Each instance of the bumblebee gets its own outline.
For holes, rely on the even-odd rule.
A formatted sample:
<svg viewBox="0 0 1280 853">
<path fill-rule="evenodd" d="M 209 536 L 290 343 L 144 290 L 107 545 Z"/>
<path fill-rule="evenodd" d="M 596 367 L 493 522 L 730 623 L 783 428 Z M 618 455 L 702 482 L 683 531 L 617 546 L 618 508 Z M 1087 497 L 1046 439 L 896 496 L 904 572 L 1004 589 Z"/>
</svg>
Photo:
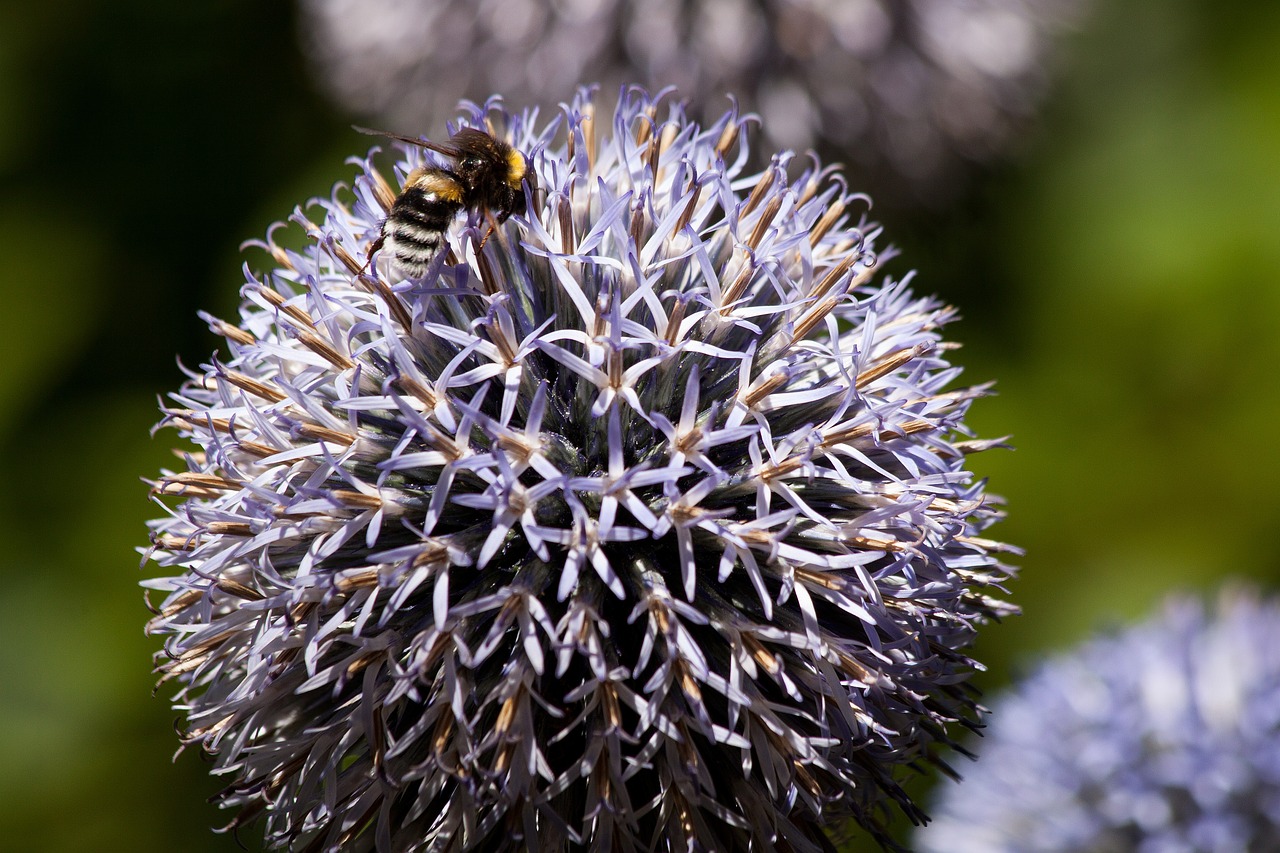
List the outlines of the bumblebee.
<svg viewBox="0 0 1280 853">
<path fill-rule="evenodd" d="M 479 129 L 464 127 L 442 144 L 357 127 L 360 132 L 384 136 L 441 153 L 453 161 L 452 168 L 437 166 L 421 166 L 410 172 L 381 225 L 380 236 L 368 247 L 367 262 L 371 263 L 374 254 L 384 247 L 392 254 L 395 268 L 408 277 L 421 277 L 444 244 L 444 233 L 460 210 L 494 216 L 498 225 L 514 214 L 523 214 L 526 208 L 525 184 L 536 190 L 535 177 L 522 153 L 507 143 Z"/>
</svg>

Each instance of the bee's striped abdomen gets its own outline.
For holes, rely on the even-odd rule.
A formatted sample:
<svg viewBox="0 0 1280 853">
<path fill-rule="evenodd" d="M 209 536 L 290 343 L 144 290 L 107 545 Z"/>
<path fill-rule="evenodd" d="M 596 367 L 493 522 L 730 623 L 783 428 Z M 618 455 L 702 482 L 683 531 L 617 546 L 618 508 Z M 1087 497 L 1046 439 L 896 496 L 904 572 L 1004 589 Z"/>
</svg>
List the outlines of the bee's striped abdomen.
<svg viewBox="0 0 1280 853">
<path fill-rule="evenodd" d="M 383 224 L 382 234 L 385 241 L 385 248 L 390 252 L 399 271 L 409 277 L 421 277 L 443 245 L 445 232 L 462 206 L 462 191 L 456 178 L 445 169 L 418 169 L 409 175 L 404 188 L 393 204 Z"/>
</svg>

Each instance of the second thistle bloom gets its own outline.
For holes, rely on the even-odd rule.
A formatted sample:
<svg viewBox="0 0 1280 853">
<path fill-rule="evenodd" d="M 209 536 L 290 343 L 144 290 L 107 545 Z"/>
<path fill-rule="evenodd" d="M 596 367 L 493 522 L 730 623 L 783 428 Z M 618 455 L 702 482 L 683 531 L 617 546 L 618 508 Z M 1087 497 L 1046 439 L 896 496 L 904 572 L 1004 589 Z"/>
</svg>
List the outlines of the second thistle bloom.
<svg viewBox="0 0 1280 853">
<path fill-rule="evenodd" d="M 961 785 L 946 787 L 939 800 L 940 820 L 917 834 L 918 849 L 932 853 L 1078 853 L 1086 850 L 1101 853 L 1269 853 L 1280 849 L 1280 602 L 1235 589 L 1208 603 L 1180 594 L 1144 622 L 1111 635 L 1097 637 L 1052 660 L 993 704 L 992 724 L 978 762 Z"/>
<path fill-rule="evenodd" d="M 609 121 L 582 95 L 550 126 L 491 107 L 469 111 L 462 123 L 497 133 L 525 154 L 543 192 L 500 226 L 479 212 L 448 229 L 447 246 L 418 278 L 403 278 L 394 264 L 362 265 L 396 192 L 366 160 L 351 190 L 319 202 L 322 221 L 296 215 L 309 238 L 296 252 L 268 240 L 274 268 L 249 275 L 239 324 L 210 319 L 231 352 L 190 378 L 166 420 L 195 445 L 183 471 L 163 473 L 155 490 L 182 500 L 154 525 L 153 559 L 176 573 L 148 583 L 166 596 L 150 629 L 169 636 L 161 672 L 178 681 L 189 741 L 202 743 L 232 780 L 220 799 L 245 821 L 264 814 L 269 844 L 324 849 L 824 849 L 823 826 L 851 817 L 880 838 L 886 803 L 921 817 L 898 785 L 899 772 L 950 741 L 946 726 L 976 713 L 963 681 L 975 665 L 963 652 L 981 622 L 1012 610 L 997 597 L 1008 572 L 982 531 L 999 516 L 964 458 L 993 444 L 969 437 L 963 415 L 981 389 L 957 387 L 940 330 L 953 311 L 895 281 L 872 282 L 876 230 L 857 216 L 862 204 L 831 172 L 781 155 L 761 174 L 745 174 L 744 121 L 732 112 L 706 129 L 641 93 L 628 92 Z M 399 180 L 435 155 L 408 145 L 395 165 Z"/>
</svg>

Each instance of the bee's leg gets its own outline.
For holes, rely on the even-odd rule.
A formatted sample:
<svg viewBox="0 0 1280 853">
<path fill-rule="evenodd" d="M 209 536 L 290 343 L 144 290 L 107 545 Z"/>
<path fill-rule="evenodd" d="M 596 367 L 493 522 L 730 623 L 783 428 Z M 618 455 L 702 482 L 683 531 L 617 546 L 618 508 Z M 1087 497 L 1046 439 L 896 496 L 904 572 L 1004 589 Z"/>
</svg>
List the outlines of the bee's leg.
<svg viewBox="0 0 1280 853">
<path fill-rule="evenodd" d="M 380 233 L 378 237 L 371 243 L 366 253 L 366 260 L 359 274 L 363 275 L 366 270 L 372 270 L 376 276 L 376 267 L 373 267 L 373 255 L 381 249 L 385 242 L 385 234 Z"/>
<path fill-rule="evenodd" d="M 488 227 L 477 249 L 477 252 L 482 251 L 489 238 L 494 232 L 502 220 L 500 219 L 496 220 L 491 210 L 485 209 L 485 216 L 488 221 Z"/>
</svg>

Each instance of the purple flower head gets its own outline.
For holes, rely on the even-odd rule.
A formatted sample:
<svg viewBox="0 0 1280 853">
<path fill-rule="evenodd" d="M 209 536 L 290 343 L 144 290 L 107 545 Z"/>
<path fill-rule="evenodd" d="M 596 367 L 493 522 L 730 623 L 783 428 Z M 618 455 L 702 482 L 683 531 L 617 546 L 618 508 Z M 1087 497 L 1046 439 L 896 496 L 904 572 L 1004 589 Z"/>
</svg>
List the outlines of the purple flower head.
<svg viewBox="0 0 1280 853">
<path fill-rule="evenodd" d="M 965 468 L 965 456 L 997 443 L 969 438 L 962 418 L 981 388 L 955 388 L 940 330 L 954 312 L 892 280 L 873 283 L 875 227 L 860 219 L 863 203 L 829 170 L 779 154 L 761 174 L 747 174 L 746 119 L 732 112 L 705 128 L 639 90 L 626 90 L 610 119 L 583 92 L 549 124 L 490 105 L 466 107 L 460 125 L 486 129 L 522 152 L 540 190 L 527 186 L 527 210 L 501 222 L 481 209 L 458 214 L 423 276 L 405 278 L 384 251 L 364 261 L 397 192 L 365 159 L 353 184 L 292 217 L 306 237 L 292 250 L 268 236 L 269 270 L 247 272 L 239 324 L 208 318 L 228 348 L 174 394 L 164 422 L 193 444 L 182 471 L 163 473 L 153 486 L 169 513 L 153 524 L 152 560 L 174 573 L 146 583 L 165 595 L 149 630 L 168 637 L 158 670 L 176 684 L 188 741 L 207 749 L 230 781 L 219 802 L 240 809 L 235 825 L 263 816 L 269 846 L 311 850 L 821 850 L 824 826 L 852 818 L 879 837 L 888 803 L 919 819 L 897 778 L 950 742 L 948 724 L 970 725 L 976 707 L 963 682 L 976 665 L 963 653 L 980 623 L 1014 609 L 1000 600 L 1005 547 L 980 535 L 1000 514 Z M 394 163 L 396 183 L 438 154 L 406 144 Z"/>
<path fill-rule="evenodd" d="M 1266 853 L 1280 849 L 1280 605 L 1237 592 L 1224 595 L 1210 613 L 1193 599 L 1174 598 L 1156 618 L 1114 636 L 1097 639 L 1052 662 L 993 705 L 992 724 L 978 763 L 961 784 L 947 787 L 940 799 L 938 820 L 917 834 L 918 849 L 932 853 L 997 853 L 1001 851 L 1141 853 Z"/>
<path fill-rule="evenodd" d="M 934 202 L 959 180 L 965 163 L 984 162 L 1006 149 L 1035 111 L 1047 85 L 1057 39 L 1079 15 L 1086 0 L 650 0 L 641 4 L 610 0 L 569 0 L 552 4 L 523 0 L 475 0 L 465 3 L 428 0 L 303 0 L 300 7 L 305 47 L 325 88 L 352 114 L 393 126 L 410 126 L 425 116 L 446 114 L 458 92 L 477 98 L 498 90 L 523 103 L 554 105 L 585 78 L 613 87 L 626 81 L 675 86 L 702 110 L 720 110 L 726 90 L 763 116 L 770 144 L 799 150 L 815 147 L 865 168 L 883 182 L 890 173 L 920 202 Z"/>
</svg>

